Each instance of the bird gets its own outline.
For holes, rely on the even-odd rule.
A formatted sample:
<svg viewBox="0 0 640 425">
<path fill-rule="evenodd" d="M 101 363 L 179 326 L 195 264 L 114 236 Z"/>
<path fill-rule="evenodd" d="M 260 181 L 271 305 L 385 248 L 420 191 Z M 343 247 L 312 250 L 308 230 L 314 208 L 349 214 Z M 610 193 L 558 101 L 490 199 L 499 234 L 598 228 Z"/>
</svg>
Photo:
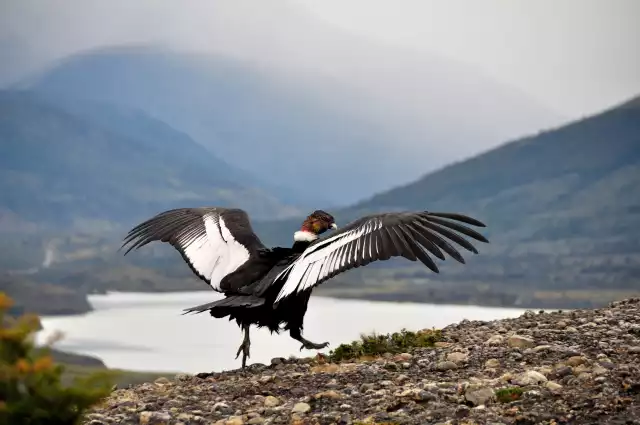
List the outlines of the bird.
<svg viewBox="0 0 640 425">
<path fill-rule="evenodd" d="M 404 211 L 382 212 L 365 215 L 339 228 L 332 215 L 323 210 L 315 210 L 304 219 L 300 228 L 293 232 L 293 242 L 291 246 L 266 247 L 253 229 L 248 213 L 241 208 L 209 206 L 171 209 L 158 214 L 132 228 L 125 237 L 121 249 L 128 247 L 124 255 L 155 241 L 166 242 L 176 249 L 195 275 L 225 297 L 215 301 L 183 310 L 183 314 L 208 312 L 213 317 L 234 320 L 243 333 L 242 342 L 236 353 L 236 361 L 242 353 L 242 370 L 250 356 L 250 326 L 269 329 L 271 334 L 289 330 L 290 337 L 302 344 L 300 349 L 320 350 L 328 346 L 329 342 L 315 343 L 302 336 L 304 319 L 312 291 L 317 286 L 343 272 L 394 257 L 402 257 L 410 261 L 419 261 L 436 274 L 440 270 L 430 255 L 445 261 L 445 253 L 462 264 L 466 261 L 452 242 L 477 255 L 477 249 L 463 235 L 484 243 L 489 243 L 486 237 L 464 224 L 482 227 L 487 226 L 475 218 L 457 213 L 421 211 Z"/>
</svg>

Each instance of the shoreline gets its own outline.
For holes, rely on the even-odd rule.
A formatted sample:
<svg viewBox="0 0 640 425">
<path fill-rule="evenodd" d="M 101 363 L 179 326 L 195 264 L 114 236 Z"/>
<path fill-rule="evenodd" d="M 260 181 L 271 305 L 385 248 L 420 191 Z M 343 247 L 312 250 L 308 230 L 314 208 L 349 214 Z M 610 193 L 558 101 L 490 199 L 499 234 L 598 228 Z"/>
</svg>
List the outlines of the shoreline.
<svg viewBox="0 0 640 425">
<path fill-rule="evenodd" d="M 502 309 L 555 310 L 570 310 L 584 308 L 600 308 L 618 299 L 625 298 L 629 291 L 620 291 L 620 297 L 611 296 L 616 291 L 591 291 L 594 295 L 602 294 L 601 300 L 596 303 L 589 300 L 585 302 L 576 302 L 560 303 L 551 301 L 547 302 L 537 300 L 523 299 L 521 303 L 507 303 L 501 302 L 496 298 L 482 298 L 470 293 L 467 299 L 461 299 L 458 295 L 461 291 L 450 291 L 451 296 L 447 297 L 446 292 L 440 293 L 433 297 L 427 292 L 431 288 L 418 288 L 414 291 L 410 290 L 388 291 L 377 291 L 373 288 L 367 288 L 363 291 L 354 291 L 353 287 L 341 288 L 332 287 L 327 289 L 320 287 L 315 289 L 312 297 L 379 302 L 424 304 L 444 306 L 466 306 Z M 106 296 L 110 294 L 151 295 L 162 295 L 192 293 L 205 293 L 212 292 L 214 296 L 221 296 L 208 288 L 198 289 L 190 288 L 183 290 L 149 291 L 127 291 L 117 290 L 86 294 L 87 301 L 91 309 L 76 312 L 54 313 L 36 313 L 43 318 L 56 318 L 86 315 L 95 310 L 89 299 L 94 296 Z"/>
</svg>

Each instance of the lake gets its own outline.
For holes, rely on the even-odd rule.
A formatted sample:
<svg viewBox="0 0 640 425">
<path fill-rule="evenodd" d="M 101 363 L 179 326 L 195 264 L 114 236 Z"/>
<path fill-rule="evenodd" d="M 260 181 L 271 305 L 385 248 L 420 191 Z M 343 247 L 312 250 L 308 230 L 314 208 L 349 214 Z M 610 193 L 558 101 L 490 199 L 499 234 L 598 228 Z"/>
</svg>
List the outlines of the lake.
<svg viewBox="0 0 640 425">
<path fill-rule="evenodd" d="M 236 351 L 242 340 L 241 330 L 236 324 L 225 319 L 214 319 L 208 313 L 182 315 L 183 309 L 218 299 L 222 296 L 211 291 L 170 293 L 116 293 L 89 296 L 95 311 L 83 315 L 48 317 L 42 317 L 43 331 L 38 334 L 38 342 L 42 342 L 55 331 L 62 331 L 65 337 L 54 346 L 64 350 L 100 357 L 109 367 L 145 371 L 171 371 L 191 373 L 218 371 L 240 367 L 241 359 L 235 360 Z M 464 306 L 379 302 L 356 300 L 344 300 L 315 296 L 310 299 L 303 335 L 313 342 L 329 341 L 330 345 L 324 352 L 343 343 L 357 339 L 362 332 L 388 333 L 402 329 L 415 330 L 434 327 L 439 328 L 463 320 L 490 320 L 518 316 L 526 310 Z M 273 357 L 312 356 L 317 352 L 312 350 L 300 350 L 300 343 L 290 338 L 287 332 L 272 336 L 268 330 L 251 327 L 251 357 L 247 363 L 258 362 L 268 364 Z"/>
</svg>

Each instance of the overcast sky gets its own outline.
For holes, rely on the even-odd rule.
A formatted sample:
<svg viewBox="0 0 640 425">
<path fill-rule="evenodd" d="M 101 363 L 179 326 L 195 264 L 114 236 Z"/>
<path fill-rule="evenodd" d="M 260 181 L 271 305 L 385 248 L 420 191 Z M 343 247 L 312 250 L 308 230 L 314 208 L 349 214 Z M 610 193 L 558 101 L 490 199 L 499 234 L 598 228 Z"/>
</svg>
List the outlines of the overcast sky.
<svg viewBox="0 0 640 425">
<path fill-rule="evenodd" d="M 46 64 L 50 60 L 88 48 L 112 44 L 151 41 L 198 49 L 227 49 L 259 56 L 277 55 L 276 50 L 265 48 L 266 39 L 275 34 L 270 40 L 275 43 L 296 42 L 296 31 L 313 25 L 304 12 L 336 27 L 374 40 L 443 55 L 477 66 L 497 79 L 517 87 L 553 110 L 568 116 L 578 116 L 598 111 L 640 93 L 640 0 L 301 0 L 290 0 L 298 7 L 291 7 L 283 0 L 234 0 L 230 1 L 208 0 L 173 1 L 149 0 L 60 0 L 53 2 L 30 0 L 0 0 L 0 60 L 5 71 L 4 79 L 15 78 Z"/>
<path fill-rule="evenodd" d="M 418 49 L 432 51 L 480 66 L 501 80 L 514 84 L 556 110 L 571 115 L 587 113 L 616 103 L 640 92 L 640 0 L 344 0 L 298 0 L 326 21 L 372 38 Z"/>
</svg>

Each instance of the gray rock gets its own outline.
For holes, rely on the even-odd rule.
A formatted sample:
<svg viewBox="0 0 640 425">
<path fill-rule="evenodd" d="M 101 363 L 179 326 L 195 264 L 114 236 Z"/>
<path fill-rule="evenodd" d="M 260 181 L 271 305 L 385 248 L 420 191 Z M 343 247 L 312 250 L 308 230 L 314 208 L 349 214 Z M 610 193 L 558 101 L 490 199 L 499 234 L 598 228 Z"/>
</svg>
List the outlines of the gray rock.
<svg viewBox="0 0 640 425">
<path fill-rule="evenodd" d="M 488 359 L 485 363 L 485 367 L 488 368 L 496 368 L 500 367 L 500 362 L 498 359 L 492 358 L 490 359 Z"/>
<path fill-rule="evenodd" d="M 436 365 L 436 369 L 441 371 L 457 369 L 458 365 L 452 361 L 441 361 L 443 362 L 438 362 Z"/>
<path fill-rule="evenodd" d="M 310 411 L 312 407 L 308 404 L 304 402 L 299 402 L 301 403 L 297 403 L 293 406 L 292 411 L 294 413 L 306 413 Z"/>
<path fill-rule="evenodd" d="M 154 412 L 144 411 L 139 414 L 139 425 L 168 425 L 171 420 L 171 416 L 167 413 L 161 412 Z"/>
<path fill-rule="evenodd" d="M 546 382 L 549 380 L 542 374 L 534 370 L 529 370 L 520 375 L 516 380 L 517 383 L 522 386 L 533 385 L 538 385 Z"/>
<path fill-rule="evenodd" d="M 469 356 L 465 353 L 459 352 L 452 352 L 447 355 L 447 360 L 456 363 L 463 363 L 467 361 Z"/>
<path fill-rule="evenodd" d="M 497 334 L 492 336 L 488 339 L 485 342 L 486 345 L 499 345 L 503 343 L 504 341 L 504 337 L 501 335 Z"/>
<path fill-rule="evenodd" d="M 465 397 L 467 401 L 471 402 L 474 406 L 485 405 L 490 401 L 494 399 L 495 395 L 494 390 L 490 388 L 486 387 L 468 387 L 465 393 Z"/>
<path fill-rule="evenodd" d="M 508 338 L 508 343 L 510 347 L 517 348 L 531 348 L 535 346 L 534 340 L 528 337 L 520 335 L 513 335 Z"/>
<path fill-rule="evenodd" d="M 264 401 L 264 406 L 267 407 L 273 407 L 277 406 L 281 404 L 281 402 L 277 397 L 273 396 L 267 396 Z"/>
</svg>

